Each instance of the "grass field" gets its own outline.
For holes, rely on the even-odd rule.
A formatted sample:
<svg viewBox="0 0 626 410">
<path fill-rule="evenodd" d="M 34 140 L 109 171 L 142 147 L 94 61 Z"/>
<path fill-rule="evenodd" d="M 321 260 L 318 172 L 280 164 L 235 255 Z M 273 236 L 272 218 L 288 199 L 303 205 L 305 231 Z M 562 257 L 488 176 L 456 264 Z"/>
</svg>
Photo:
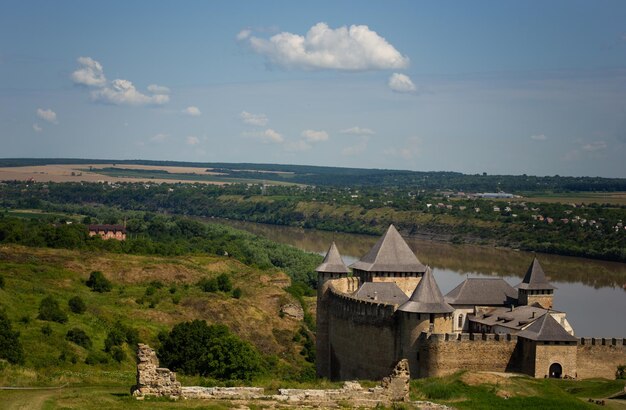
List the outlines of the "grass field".
<svg viewBox="0 0 626 410">
<path fill-rule="evenodd" d="M 543 194 L 533 193 L 529 193 L 520 199 L 514 199 L 518 201 L 535 202 L 562 203 L 567 204 L 573 203 L 576 204 L 589 204 L 593 203 L 619 205 L 626 205 L 626 192 L 612 192 L 608 193 L 604 192 L 578 192 L 576 193 L 547 193 Z"/>
</svg>

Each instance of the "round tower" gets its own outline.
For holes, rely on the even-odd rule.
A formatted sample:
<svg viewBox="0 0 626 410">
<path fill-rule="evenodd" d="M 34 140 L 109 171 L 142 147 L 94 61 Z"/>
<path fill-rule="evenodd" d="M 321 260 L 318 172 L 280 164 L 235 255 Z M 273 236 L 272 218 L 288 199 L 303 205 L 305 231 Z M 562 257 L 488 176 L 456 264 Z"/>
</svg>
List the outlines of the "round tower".
<svg viewBox="0 0 626 410">
<path fill-rule="evenodd" d="M 329 335 L 329 322 L 328 289 L 330 280 L 346 277 L 351 272 L 343 261 L 335 243 L 333 241 L 322 263 L 316 269 L 318 274 L 317 287 L 316 337 L 316 370 L 318 377 L 331 378 L 331 357 Z"/>
</svg>

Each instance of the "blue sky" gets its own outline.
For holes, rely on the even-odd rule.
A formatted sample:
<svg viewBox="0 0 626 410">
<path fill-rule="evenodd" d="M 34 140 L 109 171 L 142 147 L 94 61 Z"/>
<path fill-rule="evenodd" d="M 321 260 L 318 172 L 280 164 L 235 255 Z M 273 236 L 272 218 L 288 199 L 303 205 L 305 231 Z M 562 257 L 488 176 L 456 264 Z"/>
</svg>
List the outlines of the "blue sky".
<svg viewBox="0 0 626 410">
<path fill-rule="evenodd" d="M 626 176 L 626 3 L 621 1 L 475 1 L 471 2 L 373 1 L 294 2 L 284 1 L 205 1 L 166 2 L 4 1 L 0 5 L 0 157 L 64 157 L 279 163 L 514 174 Z"/>
</svg>

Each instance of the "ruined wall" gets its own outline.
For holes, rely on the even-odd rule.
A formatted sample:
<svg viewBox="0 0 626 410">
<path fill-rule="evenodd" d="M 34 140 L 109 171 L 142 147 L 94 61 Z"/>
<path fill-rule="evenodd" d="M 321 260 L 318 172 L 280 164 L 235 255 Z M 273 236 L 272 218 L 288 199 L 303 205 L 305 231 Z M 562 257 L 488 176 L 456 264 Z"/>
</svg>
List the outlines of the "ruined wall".
<svg viewBox="0 0 626 410">
<path fill-rule="evenodd" d="M 395 342 L 396 338 L 396 322 L 394 313 L 396 305 L 360 300 L 333 291 L 332 286 L 328 292 L 329 300 L 328 328 L 330 351 L 330 375 L 333 380 L 366 379 L 379 380 L 389 374 L 397 362 Z"/>
<path fill-rule="evenodd" d="M 619 338 L 608 339 L 596 338 L 581 338 L 577 346 L 577 368 L 578 378 L 601 378 L 614 379 L 617 366 L 626 364 L 626 340 Z"/>
<path fill-rule="evenodd" d="M 182 391 L 180 382 L 176 381 L 176 374 L 168 369 L 159 367 L 159 362 L 155 351 L 145 344 L 139 343 L 137 353 L 137 374 L 136 378 L 137 384 L 131 388 L 132 395 L 138 398 L 143 398 L 147 396 L 154 396 L 159 397 L 163 396 L 175 398 L 180 397 Z"/>
<path fill-rule="evenodd" d="M 455 333 L 451 334 L 427 334 L 423 333 L 420 338 L 419 359 L 418 363 L 419 369 L 419 377 L 434 377 L 448 375 L 460 370 L 481 371 L 519 371 L 519 358 L 520 354 L 517 348 L 517 337 L 513 335 Z"/>
</svg>

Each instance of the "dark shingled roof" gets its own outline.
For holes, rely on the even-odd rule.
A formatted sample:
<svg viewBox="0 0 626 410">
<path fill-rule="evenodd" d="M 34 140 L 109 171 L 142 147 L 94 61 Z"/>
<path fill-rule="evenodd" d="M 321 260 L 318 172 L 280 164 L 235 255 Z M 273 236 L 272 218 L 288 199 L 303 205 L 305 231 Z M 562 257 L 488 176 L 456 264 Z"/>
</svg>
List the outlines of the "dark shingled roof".
<svg viewBox="0 0 626 410">
<path fill-rule="evenodd" d="M 102 224 L 100 225 L 89 225 L 88 230 L 97 232 L 102 231 L 106 232 L 111 231 L 116 232 L 118 231 L 126 233 L 126 228 L 122 225 L 114 225 Z"/>
<path fill-rule="evenodd" d="M 516 286 L 518 289 L 531 290 L 542 290 L 557 289 L 547 281 L 545 274 L 537 258 L 535 257 L 532 262 L 527 271 L 521 283 Z"/>
<path fill-rule="evenodd" d="M 545 314 L 524 330 L 520 331 L 517 336 L 536 341 L 558 341 L 573 342 L 577 341 L 577 338 L 571 335 L 549 314 Z"/>
<path fill-rule="evenodd" d="M 517 307 L 512 310 L 507 307 L 499 307 L 488 310 L 475 315 L 468 315 L 469 321 L 490 326 L 498 326 L 511 329 L 517 331 L 522 329 L 542 316 L 548 313 L 549 311 L 536 304 L 532 305 L 526 305 Z"/>
<path fill-rule="evenodd" d="M 353 296 L 359 299 L 371 301 L 377 301 L 386 303 L 397 304 L 399 305 L 405 303 L 408 299 L 405 293 L 393 282 L 366 282 L 355 292 Z"/>
<path fill-rule="evenodd" d="M 501 278 L 468 278 L 447 294 L 444 299 L 448 303 L 452 305 L 466 305 L 493 306 L 508 305 L 517 300 L 518 294 L 517 290 Z"/>
<path fill-rule="evenodd" d="M 356 269 L 369 272 L 425 272 L 425 266 L 420 262 L 393 225 L 390 225 L 386 232 L 368 253 L 349 267 Z"/>
<path fill-rule="evenodd" d="M 440 290 L 429 267 L 427 267 L 424 274 L 413 293 L 407 302 L 400 306 L 398 310 L 406 312 L 421 313 L 452 313 L 455 309 L 446 303 Z"/>
<path fill-rule="evenodd" d="M 332 273 L 350 273 L 348 268 L 343 261 L 335 243 L 333 241 L 322 263 L 316 269 L 317 272 Z"/>
</svg>

